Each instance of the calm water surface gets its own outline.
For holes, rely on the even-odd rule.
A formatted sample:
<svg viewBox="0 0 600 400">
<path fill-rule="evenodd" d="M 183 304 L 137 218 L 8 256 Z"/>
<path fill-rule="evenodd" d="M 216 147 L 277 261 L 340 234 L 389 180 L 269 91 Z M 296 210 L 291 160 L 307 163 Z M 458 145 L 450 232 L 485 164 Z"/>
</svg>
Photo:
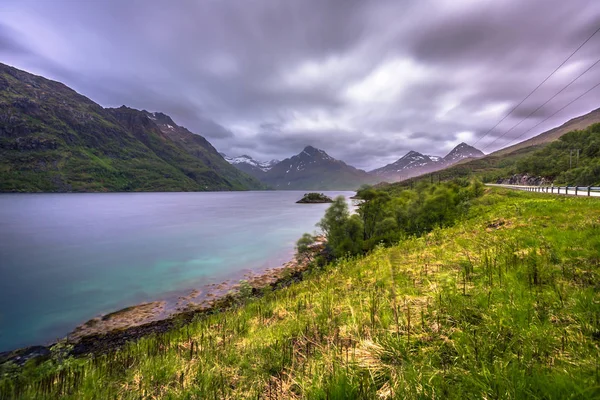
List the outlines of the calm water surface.
<svg viewBox="0 0 600 400">
<path fill-rule="evenodd" d="M 155 300 L 174 292 L 183 291 L 230 278 L 241 278 L 248 269 L 258 270 L 279 265 L 290 258 L 295 242 L 303 232 L 312 232 L 326 209 L 327 204 L 299 205 L 294 203 L 304 192 L 271 191 L 265 192 L 173 193 L 58 194 L 0 194 L 0 351 L 33 344 L 42 344 L 67 334 L 77 325 L 96 315 L 144 301 Z M 354 192 L 325 192 L 331 196 L 341 194 L 349 197 Z"/>
</svg>

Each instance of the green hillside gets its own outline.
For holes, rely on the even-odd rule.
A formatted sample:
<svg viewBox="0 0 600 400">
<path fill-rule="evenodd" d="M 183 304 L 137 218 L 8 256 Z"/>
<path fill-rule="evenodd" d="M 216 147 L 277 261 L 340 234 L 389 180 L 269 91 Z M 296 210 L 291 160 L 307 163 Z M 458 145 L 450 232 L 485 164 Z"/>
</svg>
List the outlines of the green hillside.
<svg viewBox="0 0 600 400">
<path fill-rule="evenodd" d="M 574 118 L 557 127 L 542 133 L 531 138 L 494 152 L 492 155 L 499 156 L 510 154 L 519 150 L 534 146 L 540 146 L 557 140 L 566 133 L 577 130 L 582 130 L 595 123 L 600 123 L 600 108 L 591 111 L 588 113 Z"/>
<path fill-rule="evenodd" d="M 591 185 L 600 185 L 600 123 L 591 126 L 583 130 L 570 132 L 564 135 L 544 148 L 518 161 L 515 168 L 517 172 L 550 178 L 558 184 L 564 184 L 584 186 Z"/>
<path fill-rule="evenodd" d="M 470 201 L 470 208 L 453 226 L 438 228 L 422 236 L 409 236 L 389 248 L 377 247 L 366 256 L 340 260 L 307 273 L 302 281 L 255 298 L 245 289 L 232 309 L 197 319 L 189 325 L 137 341 L 118 351 L 81 358 L 65 358 L 65 346 L 54 347 L 52 358 L 38 365 L 33 361 L 22 368 L 7 364 L 0 368 L 0 398 L 123 398 L 212 398 L 407 399 L 437 398 L 452 399 L 478 398 L 587 399 L 600 397 L 599 359 L 600 317 L 600 206 L 595 198 L 550 197 L 542 194 L 490 189 L 481 197 Z"/>
<path fill-rule="evenodd" d="M 468 161 L 437 172 L 424 175 L 393 184 L 382 184 L 378 186 L 389 192 L 398 192 L 419 182 L 432 182 L 445 181 L 460 178 L 478 178 L 485 182 L 495 182 L 500 179 L 504 179 L 516 174 L 543 177 L 558 184 L 581 185 L 600 185 L 600 124 L 594 123 L 582 129 L 562 133 L 560 137 L 555 140 L 543 144 L 520 148 L 510 153 L 493 153 L 482 158 Z M 579 149 L 579 158 L 577 158 L 577 149 Z"/>
<path fill-rule="evenodd" d="M 0 192 L 129 191 L 185 191 L 208 190 L 237 190 L 263 187 L 258 181 L 238 171 L 223 160 L 218 169 L 208 164 L 201 158 L 192 156 L 163 135 L 153 122 L 146 118 L 128 119 L 114 111 L 107 110 L 64 85 L 5 65 L 0 63 Z M 207 151 L 214 151 L 216 156 L 222 159 L 211 145 Z"/>
</svg>

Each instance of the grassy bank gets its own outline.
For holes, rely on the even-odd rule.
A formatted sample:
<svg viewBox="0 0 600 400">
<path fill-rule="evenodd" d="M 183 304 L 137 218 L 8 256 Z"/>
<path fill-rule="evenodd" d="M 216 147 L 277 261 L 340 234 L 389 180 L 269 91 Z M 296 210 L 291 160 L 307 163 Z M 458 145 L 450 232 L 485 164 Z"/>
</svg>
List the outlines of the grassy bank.
<svg viewBox="0 0 600 400">
<path fill-rule="evenodd" d="M 467 216 L 453 227 L 435 230 L 421 238 L 411 238 L 389 248 L 379 247 L 365 257 L 343 260 L 311 273 L 305 280 L 257 299 L 243 298 L 239 308 L 205 317 L 170 332 L 141 339 L 118 352 L 79 359 L 63 359 L 61 348 L 55 348 L 53 358 L 38 365 L 0 367 L 0 398 L 248 398 L 325 398 L 600 398 L 600 203 L 597 199 L 558 197 L 493 189 L 475 201 Z"/>
</svg>

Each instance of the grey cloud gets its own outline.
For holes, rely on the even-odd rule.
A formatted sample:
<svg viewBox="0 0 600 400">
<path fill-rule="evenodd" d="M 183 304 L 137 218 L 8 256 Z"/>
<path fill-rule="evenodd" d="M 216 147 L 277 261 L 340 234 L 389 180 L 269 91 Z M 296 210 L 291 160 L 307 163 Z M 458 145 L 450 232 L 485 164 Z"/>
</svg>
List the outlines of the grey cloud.
<svg viewBox="0 0 600 400">
<path fill-rule="evenodd" d="M 0 14 L 0 58 L 13 65 L 61 81 L 105 106 L 129 106 L 168 113 L 179 124 L 207 137 L 221 151 L 231 155 L 247 153 L 258 158 L 288 158 L 310 143 L 349 163 L 369 170 L 392 161 L 412 149 L 442 156 L 453 145 L 470 136 L 473 142 L 490 129 L 587 37 L 600 25 L 600 5 L 594 0 L 471 1 L 437 0 L 431 2 L 384 0 L 290 0 L 170 2 L 163 0 L 76 2 L 68 0 L 4 0 L 8 13 Z M 597 57 L 600 40 L 599 33 L 554 77 L 477 145 L 489 151 L 504 145 L 600 80 L 600 67 L 592 71 L 508 135 L 503 134 L 561 88 Z M 529 133 L 525 138 L 599 106 L 600 95 L 597 90 Z M 385 70 L 398 61 L 406 61 L 409 69 Z"/>
<path fill-rule="evenodd" d="M 29 51 L 26 46 L 18 37 L 15 31 L 10 28 L 4 24 L 0 23 L 0 54 L 9 54 L 18 55 L 29 54 Z"/>
</svg>

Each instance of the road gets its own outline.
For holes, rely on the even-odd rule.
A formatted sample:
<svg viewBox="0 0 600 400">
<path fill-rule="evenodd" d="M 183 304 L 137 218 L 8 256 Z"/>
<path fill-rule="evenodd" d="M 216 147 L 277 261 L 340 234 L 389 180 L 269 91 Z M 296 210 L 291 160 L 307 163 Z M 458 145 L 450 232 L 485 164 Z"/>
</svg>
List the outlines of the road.
<svg viewBox="0 0 600 400">
<path fill-rule="evenodd" d="M 581 196 L 600 197 L 600 187 L 574 187 L 556 186 L 552 187 L 548 186 L 530 186 L 516 185 L 494 184 L 486 184 L 486 186 L 507 188 L 511 189 L 544 193 L 558 195 L 574 195 Z"/>
</svg>

